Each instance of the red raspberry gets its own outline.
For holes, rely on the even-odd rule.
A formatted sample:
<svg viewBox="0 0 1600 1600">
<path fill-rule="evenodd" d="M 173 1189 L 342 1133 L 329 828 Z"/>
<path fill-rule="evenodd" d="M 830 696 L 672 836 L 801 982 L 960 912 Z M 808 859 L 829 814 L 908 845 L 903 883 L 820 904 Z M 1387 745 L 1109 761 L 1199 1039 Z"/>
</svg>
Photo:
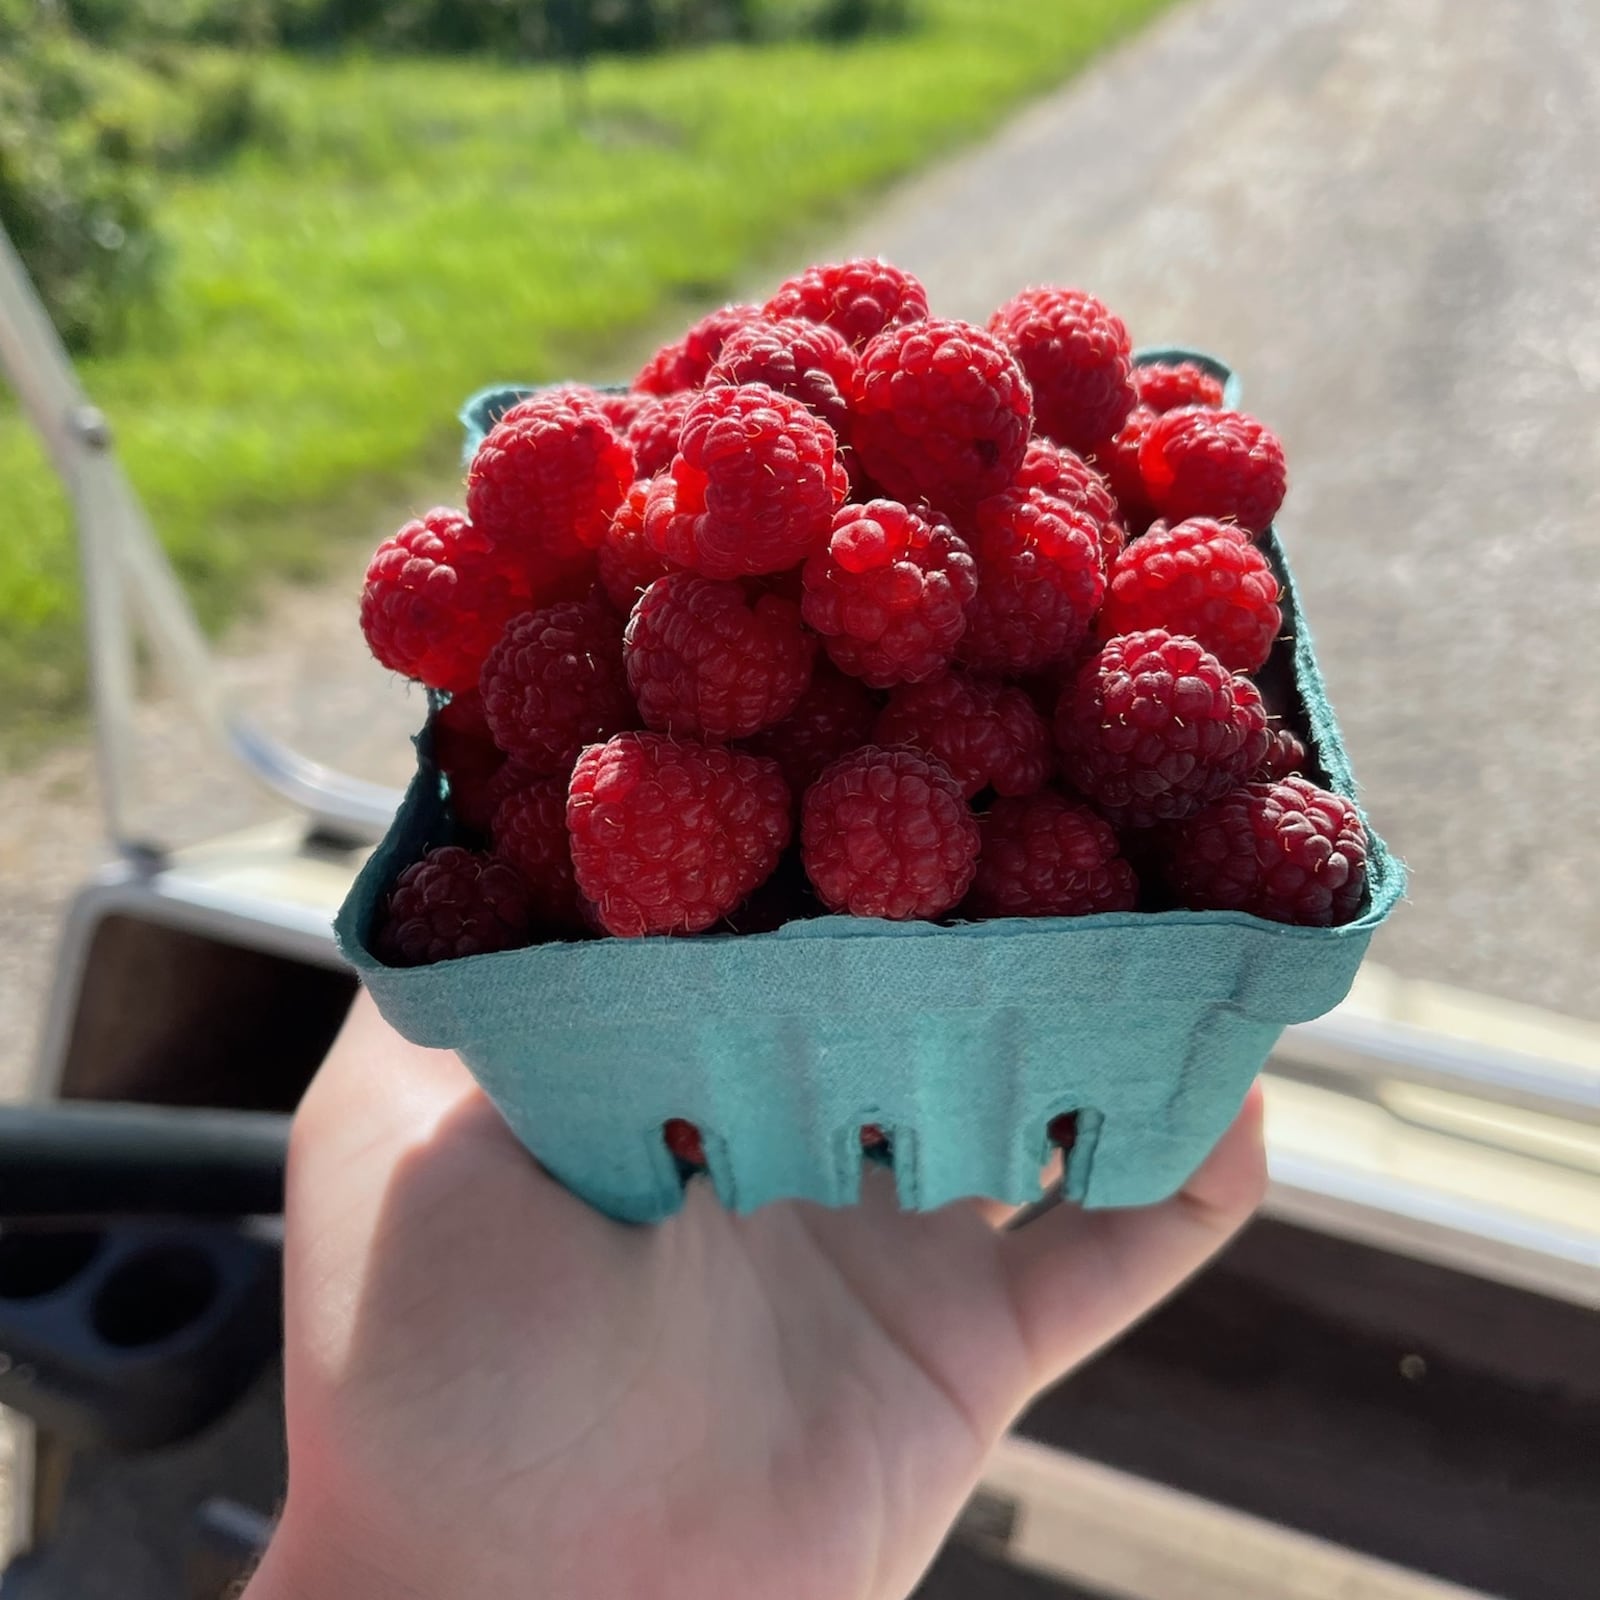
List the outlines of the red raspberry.
<svg viewBox="0 0 1600 1600">
<path fill-rule="evenodd" d="M 550 930 L 575 930 L 581 927 L 565 818 L 568 784 L 564 776 L 532 780 L 503 797 L 493 814 L 491 832 L 496 854 L 519 873 L 528 891 L 534 926 Z"/>
<path fill-rule="evenodd" d="M 699 396 L 697 390 L 683 390 L 659 397 L 647 397 L 629 428 L 628 440 L 635 453 L 636 471 L 641 479 L 648 479 L 668 470 L 677 451 L 685 417 Z"/>
<path fill-rule="evenodd" d="M 668 1119 L 663 1128 L 663 1137 L 668 1149 L 678 1161 L 689 1167 L 703 1170 L 707 1165 L 703 1141 L 699 1129 L 691 1122 L 678 1118 Z"/>
<path fill-rule="evenodd" d="M 1076 916 L 1133 910 L 1138 892 L 1133 869 L 1120 854 L 1112 827 L 1088 808 L 1050 789 L 1026 797 L 997 799 L 987 815 L 978 819 L 982 843 L 976 878 L 962 910 L 975 917 Z"/>
<path fill-rule="evenodd" d="M 1115 498 L 1104 476 L 1075 453 L 1040 437 L 1030 441 L 1021 469 L 1010 487 L 1014 489 L 1036 489 L 1088 516 L 1096 523 L 1103 564 L 1108 571 L 1127 541 Z"/>
<path fill-rule="evenodd" d="M 1025 290 L 994 313 L 987 326 L 1014 354 L 1033 390 L 1036 427 L 1058 444 L 1081 452 L 1120 430 L 1136 400 L 1131 377 L 1131 347 L 1126 325 L 1097 298 L 1083 290 L 1047 287 Z"/>
<path fill-rule="evenodd" d="M 965 508 L 1007 486 L 1023 462 L 1032 421 L 1031 393 L 1019 367 L 1002 345 L 984 331 L 960 321 L 930 320 L 885 330 L 863 349 L 852 395 L 852 442 L 865 472 L 891 495 L 909 503 L 924 497 L 947 512 Z"/>
<path fill-rule="evenodd" d="M 708 577 L 723 578 L 781 572 L 801 561 L 826 541 L 833 510 L 845 498 L 848 482 L 832 430 L 803 405 L 760 384 L 705 389 L 688 412 L 671 472 L 654 479 L 647 503 L 645 525 L 648 542 L 672 562 Z"/>
<path fill-rule="evenodd" d="M 487 832 L 493 808 L 488 791 L 506 758 L 494 744 L 483 711 L 481 697 L 476 688 L 456 694 L 434 714 L 432 721 L 433 752 L 435 761 L 448 780 L 451 809 L 457 820 L 467 827 Z"/>
<path fill-rule="evenodd" d="M 581 397 L 559 393 L 537 395 L 511 408 L 488 434 L 473 458 L 467 477 L 467 513 L 499 550 L 538 571 L 581 563 L 600 541 L 635 472 L 632 452 L 611 422 Z"/>
<path fill-rule="evenodd" d="M 776 759 L 797 801 L 830 763 L 870 741 L 880 702 L 861 682 L 840 672 L 825 658 L 816 662 L 810 684 L 790 715 L 782 722 L 750 739 L 745 746 L 753 753 Z"/>
<path fill-rule="evenodd" d="M 947 671 L 925 681 L 895 688 L 875 727 L 875 743 L 912 746 L 940 759 L 949 769 L 968 800 L 987 787 L 1007 796 L 1030 795 L 1044 786 L 1054 763 L 1050 729 L 1023 689 Z"/>
<path fill-rule="evenodd" d="M 560 395 L 572 397 L 598 410 L 613 426 L 619 437 L 625 438 L 634 419 L 650 397 L 631 390 L 600 389 L 590 385 L 574 382 L 565 382 L 540 390 L 541 395 Z"/>
<path fill-rule="evenodd" d="M 775 761 L 655 733 L 629 732 L 584 751 L 573 772 L 566 811 L 576 880 L 608 932 L 624 937 L 701 931 L 731 912 L 773 872 L 791 833 L 790 796 Z"/>
<path fill-rule="evenodd" d="M 984 501 L 976 511 L 969 540 L 978 568 L 978 594 L 967 610 L 968 627 L 957 650 L 958 658 L 977 671 L 1026 674 L 1071 657 L 1085 641 L 1106 587 L 1097 526 L 1090 517 L 1037 490 L 1009 490 Z"/>
<path fill-rule="evenodd" d="M 864 505 L 846 504 L 834 516 L 828 544 L 808 560 L 802 574 L 804 619 L 822 636 L 830 657 L 842 670 L 878 688 L 927 677 L 948 663 L 966 626 L 965 609 L 978 589 L 976 569 L 968 548 L 942 516 L 929 510 L 922 514 L 891 500 L 874 500 Z"/>
<path fill-rule="evenodd" d="M 1272 783 L 1253 783 L 1236 789 L 1176 829 L 1169 840 L 1169 878 L 1181 901 L 1192 909 L 1242 911 L 1277 922 L 1326 927 L 1347 922 L 1358 913 L 1365 893 L 1367 849 L 1365 829 L 1353 803 L 1297 775 Z"/>
<path fill-rule="evenodd" d="M 743 738 L 779 723 L 793 711 L 810 680 L 817 641 L 802 628 L 799 609 L 791 602 L 769 594 L 750 598 L 741 583 L 706 579 L 689 573 L 674 573 L 655 581 L 637 600 L 624 635 L 624 660 L 628 681 L 645 725 L 657 731 L 698 737 L 714 743 Z"/>
<path fill-rule="evenodd" d="M 929 313 L 926 291 L 914 276 L 880 259 L 856 258 L 840 264 L 815 265 L 782 284 L 763 309 L 772 318 L 798 318 L 835 327 L 853 346 L 859 347 L 889 327 L 925 321 Z"/>
<path fill-rule="evenodd" d="M 658 578 L 675 569 L 651 547 L 644 535 L 644 516 L 650 484 L 648 480 L 640 480 L 631 486 L 608 527 L 597 552 L 598 579 L 611 603 L 625 614 L 630 612 L 640 593 Z"/>
<path fill-rule="evenodd" d="M 831 764 L 807 793 L 802 806 L 801 845 L 805 870 L 823 903 L 836 912 L 901 920 L 939 917 L 958 903 L 969 887 L 975 868 L 980 836 L 957 781 L 943 763 L 914 750 L 867 746 Z"/>
<path fill-rule="evenodd" d="M 374 948 L 382 960 L 392 966 L 422 966 L 440 961 L 510 949 L 527 943 L 530 921 L 529 894 L 517 872 L 506 862 L 456 846 L 444 846 L 433 850 L 402 871 L 389 895 Z"/>
<path fill-rule="evenodd" d="M 1067 779 L 1116 823 L 1136 828 L 1188 817 L 1237 785 L 1260 762 L 1267 745 L 1266 713 L 1254 684 L 1233 674 L 1192 639 L 1155 629 L 1113 638 L 1084 664 L 1058 706 L 1055 731 Z"/>
<path fill-rule="evenodd" d="M 751 323 L 731 333 L 706 381 L 708 386 L 760 383 L 801 402 L 832 427 L 841 440 L 848 434 L 848 399 L 858 360 L 842 334 L 820 323 L 795 318 Z"/>
<path fill-rule="evenodd" d="M 1197 363 L 1185 361 L 1173 363 L 1156 361 L 1137 364 L 1132 371 L 1139 404 L 1157 413 L 1163 413 L 1183 406 L 1198 406 L 1219 409 L 1223 406 L 1224 388 L 1223 381 Z"/>
<path fill-rule="evenodd" d="M 681 338 L 664 346 L 653 355 L 636 378 L 633 387 L 646 393 L 665 395 L 681 390 L 697 388 L 704 383 L 728 336 L 737 329 L 762 318 L 761 308 L 742 304 L 729 304 L 714 310 L 695 323 Z"/>
<path fill-rule="evenodd" d="M 1140 470 L 1140 454 L 1144 440 L 1157 418 L 1155 411 L 1141 406 L 1135 409 L 1119 432 L 1096 446 L 1091 455 L 1094 465 L 1105 477 L 1115 496 L 1126 537 L 1130 541 L 1145 531 L 1155 516 Z"/>
<path fill-rule="evenodd" d="M 524 579 L 510 571 L 492 550 L 490 541 L 459 512 L 438 507 L 406 525 L 379 547 L 368 566 L 361 603 L 361 626 L 372 653 L 382 665 L 436 689 L 453 692 L 473 688 L 481 664 L 510 617 L 527 605 L 528 590 Z"/>
<path fill-rule="evenodd" d="M 1251 674 L 1265 664 L 1280 630 L 1279 585 L 1268 561 L 1243 530 L 1233 525 L 1198 518 L 1169 527 L 1159 523 L 1124 552 L 1114 565 L 1098 625 L 1104 637 L 1158 628 L 1193 638 L 1235 672 Z"/>
<path fill-rule="evenodd" d="M 1163 414 L 1151 427 L 1140 447 L 1139 464 L 1144 485 L 1157 512 L 1173 522 L 1201 516 L 1233 521 L 1256 536 L 1268 529 L 1284 498 L 1286 479 L 1284 454 L 1278 438 L 1256 419 L 1240 412 L 1188 407 Z"/>
<path fill-rule="evenodd" d="M 1266 753 L 1250 777 L 1253 782 L 1274 782 L 1304 770 L 1308 759 L 1307 752 L 1301 740 L 1287 728 L 1280 727 L 1271 732 Z"/>
<path fill-rule="evenodd" d="M 557 776 L 569 769 L 580 749 L 634 723 L 637 713 L 625 682 L 620 621 L 600 603 L 571 601 L 515 617 L 484 664 L 480 682 L 486 718 L 498 746 L 540 776 Z"/>
</svg>

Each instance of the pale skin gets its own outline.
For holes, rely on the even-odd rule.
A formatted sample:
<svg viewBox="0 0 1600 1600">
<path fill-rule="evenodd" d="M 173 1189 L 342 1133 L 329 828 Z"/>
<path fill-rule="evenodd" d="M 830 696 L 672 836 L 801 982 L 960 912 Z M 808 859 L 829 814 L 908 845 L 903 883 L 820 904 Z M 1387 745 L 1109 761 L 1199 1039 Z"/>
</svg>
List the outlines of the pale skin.
<svg viewBox="0 0 1600 1600">
<path fill-rule="evenodd" d="M 979 1477 L 986 1452 L 1032 1397 L 1134 1323 L 1206 1261 L 1257 1206 L 1265 1181 L 1257 1094 L 1183 1193 L 1157 1207 L 1119 1213 L 1060 1207 L 1017 1231 L 1001 1231 L 1004 1209 L 972 1202 L 917 1216 L 898 1212 L 887 1179 L 875 1174 L 861 1207 L 839 1212 L 786 1203 L 735 1219 L 697 1182 L 681 1215 L 655 1228 L 625 1228 L 593 1213 L 542 1173 L 506 1130 L 454 1056 L 405 1044 L 360 998 L 296 1122 L 290 1169 L 286 1266 L 289 1495 L 279 1530 L 245 1600 L 507 1600 L 694 1600 L 760 1594 L 764 1600 L 906 1600 Z"/>
</svg>

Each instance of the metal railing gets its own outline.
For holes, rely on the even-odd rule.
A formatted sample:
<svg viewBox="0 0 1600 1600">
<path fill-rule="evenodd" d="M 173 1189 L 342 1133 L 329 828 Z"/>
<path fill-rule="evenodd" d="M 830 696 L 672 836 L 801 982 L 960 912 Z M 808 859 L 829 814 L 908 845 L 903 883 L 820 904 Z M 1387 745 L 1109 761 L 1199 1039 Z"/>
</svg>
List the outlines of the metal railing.
<svg viewBox="0 0 1600 1600">
<path fill-rule="evenodd" d="M 71 499 L 84 582 L 85 619 L 101 799 L 108 835 L 121 852 L 134 856 L 160 852 L 160 841 L 138 836 L 134 823 L 134 711 L 136 696 L 135 636 L 142 635 L 163 677 L 226 753 L 269 791 L 340 837 L 369 842 L 381 837 L 399 801 L 396 792 L 301 756 L 232 704 L 183 591 L 118 460 L 109 423 L 83 392 L 73 368 L 10 240 L 0 229 L 0 364 Z"/>
</svg>

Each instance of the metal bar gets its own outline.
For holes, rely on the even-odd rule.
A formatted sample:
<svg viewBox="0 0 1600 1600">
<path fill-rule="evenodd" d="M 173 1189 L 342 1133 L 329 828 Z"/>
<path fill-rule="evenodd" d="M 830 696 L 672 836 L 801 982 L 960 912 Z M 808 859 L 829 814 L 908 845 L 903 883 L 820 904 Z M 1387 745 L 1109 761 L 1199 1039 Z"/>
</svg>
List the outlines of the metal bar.
<svg viewBox="0 0 1600 1600">
<path fill-rule="evenodd" d="M 957 1529 L 1003 1528 L 1001 1540 L 968 1534 L 980 1547 L 999 1545 L 1010 1562 L 1124 1600 L 1355 1600 L 1488 1600 L 1481 1594 L 1068 1453 L 1010 1435 L 995 1448 L 986 1465 L 971 1515 Z"/>
<path fill-rule="evenodd" d="M 1338 1077 L 1376 1086 L 1387 1080 L 1462 1094 L 1505 1107 L 1600 1126 L 1600 1063 L 1592 1073 L 1546 1059 L 1339 1008 L 1323 1017 L 1288 1028 L 1273 1051 L 1273 1070 L 1319 1084 Z"/>
<path fill-rule="evenodd" d="M 133 839 L 128 788 L 133 769 L 135 680 L 130 606 L 137 615 L 165 679 L 229 757 L 240 762 L 264 788 L 344 838 L 369 842 L 381 837 L 399 801 L 397 793 L 307 759 L 230 707 L 204 637 L 169 562 L 113 452 L 110 426 L 89 401 L 10 241 L 0 229 L 0 364 L 73 500 L 85 586 L 85 615 L 103 806 L 109 835 L 127 853 L 148 853 L 149 845 Z"/>
</svg>

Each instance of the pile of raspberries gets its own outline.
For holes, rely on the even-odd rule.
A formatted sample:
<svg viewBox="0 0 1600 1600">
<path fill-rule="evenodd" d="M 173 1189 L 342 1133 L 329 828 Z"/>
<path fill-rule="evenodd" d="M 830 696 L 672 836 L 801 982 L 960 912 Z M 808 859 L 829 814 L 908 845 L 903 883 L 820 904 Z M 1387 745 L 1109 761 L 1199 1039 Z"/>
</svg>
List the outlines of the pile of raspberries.
<svg viewBox="0 0 1600 1600">
<path fill-rule="evenodd" d="M 1090 293 L 1029 288 L 978 325 L 932 317 L 917 279 L 879 259 L 808 268 L 766 302 L 717 309 L 651 358 L 627 393 L 557 385 L 506 410 L 470 462 L 463 511 L 431 510 L 381 545 L 366 575 L 361 626 L 378 661 L 446 696 L 432 727 L 458 841 L 432 850 L 398 877 L 376 936 L 379 956 L 409 966 L 556 939 L 762 931 L 825 912 L 896 919 L 1068 916 L 1189 906 L 1325 927 L 1353 918 L 1365 894 L 1366 834 L 1354 806 L 1307 777 L 1308 752 L 1254 682 L 1283 634 L 1278 579 L 1260 545 L 1286 490 L 1281 443 L 1256 418 L 1225 408 L 1218 378 L 1196 362 L 1134 364 L 1125 324 Z"/>
</svg>

